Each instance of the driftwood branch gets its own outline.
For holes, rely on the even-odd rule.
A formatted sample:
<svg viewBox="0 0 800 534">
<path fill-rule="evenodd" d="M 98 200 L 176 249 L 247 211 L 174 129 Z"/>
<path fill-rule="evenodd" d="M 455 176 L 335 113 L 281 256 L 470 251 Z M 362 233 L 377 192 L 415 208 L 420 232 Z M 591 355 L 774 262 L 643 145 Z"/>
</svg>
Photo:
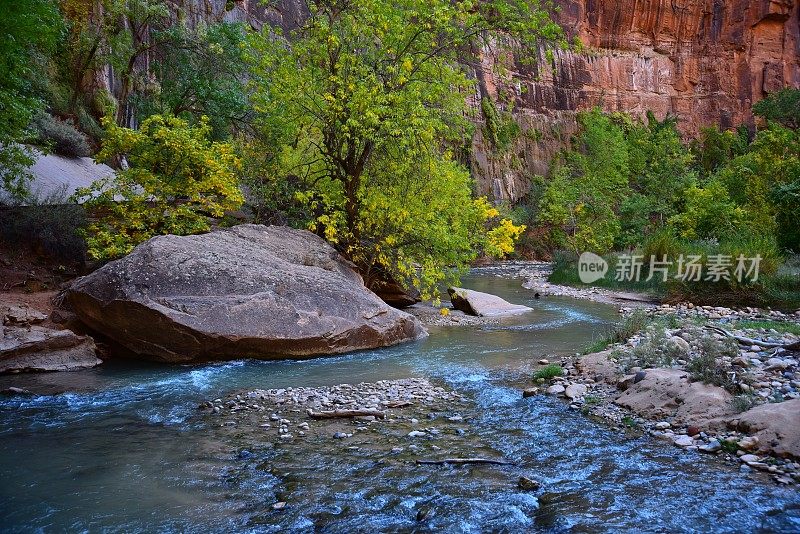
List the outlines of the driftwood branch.
<svg viewBox="0 0 800 534">
<path fill-rule="evenodd" d="M 788 350 L 800 350 L 800 342 L 798 342 L 787 345 L 781 343 L 769 342 L 742 336 L 735 335 L 722 328 L 709 325 L 706 325 L 706 328 L 724 335 L 735 340 L 741 344 L 746 345 L 754 345 L 766 348 L 780 348 Z"/>
<path fill-rule="evenodd" d="M 456 465 L 473 464 L 482 464 L 505 465 L 514 465 L 513 462 L 502 460 L 483 458 L 448 458 L 450 459 L 436 460 L 416 460 L 416 463 L 420 465 L 439 465 L 452 464 Z"/>
<path fill-rule="evenodd" d="M 314 419 L 353 418 L 351 417 L 368 416 L 373 416 L 377 418 L 385 418 L 385 412 L 379 410 L 369 409 L 339 409 L 328 411 L 320 411 L 316 412 L 309 408 L 307 411 L 308 416 Z"/>
<path fill-rule="evenodd" d="M 393 401 L 386 404 L 387 408 L 400 408 L 405 407 L 412 406 L 414 403 L 410 401 Z"/>
</svg>

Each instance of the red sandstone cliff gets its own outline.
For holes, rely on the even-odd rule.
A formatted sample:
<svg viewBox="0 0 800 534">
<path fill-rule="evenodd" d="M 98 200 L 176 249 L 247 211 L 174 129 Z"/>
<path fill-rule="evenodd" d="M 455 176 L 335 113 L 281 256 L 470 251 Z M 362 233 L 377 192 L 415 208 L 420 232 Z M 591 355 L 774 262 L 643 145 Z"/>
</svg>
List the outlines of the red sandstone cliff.
<svg viewBox="0 0 800 534">
<path fill-rule="evenodd" d="M 680 130 L 692 137 L 704 126 L 718 125 L 723 128 L 752 122 L 751 105 L 768 94 L 787 86 L 800 87 L 800 10 L 795 0 L 555 0 L 561 9 L 557 17 L 569 36 L 579 38 L 584 50 L 556 52 L 552 65 L 542 55 L 535 68 L 518 65 L 511 85 L 495 78 L 489 58 L 484 58 L 484 89 L 496 98 L 499 84 L 506 97 L 510 91 L 515 101 L 515 115 L 524 128 L 538 128 L 534 141 L 521 138 L 514 155 L 491 155 L 479 135 L 475 142 L 476 159 L 473 166 L 483 192 L 514 201 L 524 189 L 529 174 L 542 172 L 566 133 L 573 131 L 568 112 L 598 106 L 609 111 L 617 110 L 641 114 L 651 109 L 660 119 L 669 113 L 678 116 Z"/>
</svg>

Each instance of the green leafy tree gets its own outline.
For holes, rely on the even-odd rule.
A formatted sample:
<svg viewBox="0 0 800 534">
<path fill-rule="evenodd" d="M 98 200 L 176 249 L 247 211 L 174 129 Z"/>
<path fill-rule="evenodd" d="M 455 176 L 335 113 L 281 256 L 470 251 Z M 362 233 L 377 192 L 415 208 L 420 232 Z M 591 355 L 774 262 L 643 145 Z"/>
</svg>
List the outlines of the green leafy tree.
<svg viewBox="0 0 800 534">
<path fill-rule="evenodd" d="M 129 167 L 76 193 L 94 217 L 86 233 L 89 255 L 96 259 L 110 259 L 129 253 L 134 246 L 156 235 L 167 234 L 187 235 L 210 230 L 210 218 L 221 218 L 227 210 L 237 209 L 244 201 L 235 176 L 240 163 L 230 144 L 209 141 L 210 129 L 207 119 L 201 119 L 195 127 L 178 118 L 154 115 L 143 122 L 139 131 L 116 126 L 110 119 L 105 121 L 107 136 L 97 159 L 108 159 L 125 156 Z"/>
<path fill-rule="evenodd" d="M 623 128 L 598 109 L 580 113 L 578 119 L 581 129 L 569 151 L 564 154 L 564 163 L 556 166 L 553 176 L 540 201 L 539 221 L 551 226 L 555 242 L 577 253 L 587 250 L 602 253 L 610 249 L 620 234 L 621 226 L 616 212 L 624 198 L 629 195 L 629 157 Z"/>
<path fill-rule="evenodd" d="M 727 189 L 723 183 L 718 180 L 711 180 L 702 186 L 692 185 L 684 192 L 685 200 L 685 210 L 669 219 L 670 224 L 677 229 L 681 237 L 691 239 L 722 239 L 730 237 L 743 229 L 746 223 L 746 211 L 731 199 Z"/>
<path fill-rule="evenodd" d="M 208 117 L 215 139 L 224 139 L 238 130 L 246 129 L 250 121 L 251 107 L 244 89 L 244 80 L 247 69 L 243 56 L 245 44 L 245 29 L 241 24 L 223 23 L 200 25 L 193 29 L 179 23 L 155 34 L 155 38 L 160 43 L 158 59 L 151 63 L 148 85 L 132 99 L 140 121 L 153 114 L 168 114 L 196 122 L 202 116 Z"/>
<path fill-rule="evenodd" d="M 753 113 L 769 121 L 776 122 L 788 128 L 796 130 L 800 125 L 800 90 L 791 88 L 786 88 L 776 93 L 772 94 L 753 105 Z"/>
<path fill-rule="evenodd" d="M 706 177 L 712 174 L 718 169 L 730 162 L 734 158 L 747 152 L 749 143 L 749 133 L 745 127 L 741 127 L 733 131 L 720 131 L 718 127 L 714 126 L 701 129 L 700 136 L 691 142 L 690 147 L 695 156 L 695 164 L 701 174 Z"/>
<path fill-rule="evenodd" d="M 252 70 L 255 108 L 259 115 L 261 136 L 275 145 L 279 163 L 273 167 L 285 177 L 296 177 L 307 189 L 297 195 L 314 215 L 310 226 L 337 246 L 360 267 L 370 285 L 370 273 L 383 270 L 430 293 L 436 283 L 475 256 L 475 241 L 490 238 L 484 225 L 493 216 L 484 204 L 471 201 L 466 171 L 455 163 L 449 147 L 460 146 L 472 131 L 464 109 L 474 86 L 460 60 L 475 46 L 497 47 L 513 38 L 518 47 L 527 48 L 543 38 L 556 39 L 561 33 L 535 0 L 459 0 L 353 0 L 346 2 L 308 2 L 309 15 L 301 27 L 284 37 L 269 27 L 253 39 Z"/>
<path fill-rule="evenodd" d="M 50 0 L 20 0 L 3 3 L 3 13 L 0 17 L 0 185 L 11 197 L 24 198 L 27 192 L 27 168 L 32 162 L 31 155 L 18 143 L 27 136 L 26 130 L 34 114 L 44 106 L 36 91 L 37 78 L 46 70 L 46 64 L 63 27 L 56 3 Z"/>
</svg>

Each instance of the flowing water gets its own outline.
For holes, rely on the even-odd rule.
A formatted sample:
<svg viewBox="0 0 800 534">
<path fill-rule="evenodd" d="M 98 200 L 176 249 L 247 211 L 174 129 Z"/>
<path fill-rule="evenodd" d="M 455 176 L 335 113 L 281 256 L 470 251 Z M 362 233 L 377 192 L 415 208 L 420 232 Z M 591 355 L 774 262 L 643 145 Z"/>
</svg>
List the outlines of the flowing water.
<svg viewBox="0 0 800 534">
<path fill-rule="evenodd" d="M 0 390 L 11 385 L 50 392 L 69 385 L 70 393 L 0 399 L 0 531 L 255 531 L 317 530 L 344 532 L 416 530 L 589 532 L 800 531 L 800 491 L 741 475 L 736 467 L 644 437 L 625 436 L 570 409 L 562 400 L 541 396 L 522 400 L 513 382 L 544 354 L 568 354 L 580 349 L 617 317 L 613 306 L 561 298 L 535 299 L 514 280 L 479 274 L 468 277 L 464 286 L 499 294 L 511 301 L 532 306 L 536 311 L 495 325 L 431 329 L 429 339 L 384 350 L 299 362 L 238 362 L 200 366 L 159 366 L 136 363 L 110 363 L 91 371 L 0 378 Z M 214 430 L 195 410 L 198 403 L 239 389 L 327 385 L 422 376 L 467 395 L 467 402 L 457 409 L 471 423 L 465 435 L 432 441 L 455 455 L 489 451 L 516 462 L 513 466 L 431 467 L 392 458 L 385 448 L 350 447 L 346 440 L 323 440 L 299 446 L 240 440 Z M 515 480 L 522 474 L 543 482 L 540 492 L 518 491 Z M 278 499 L 289 503 L 284 510 L 271 509 Z"/>
</svg>

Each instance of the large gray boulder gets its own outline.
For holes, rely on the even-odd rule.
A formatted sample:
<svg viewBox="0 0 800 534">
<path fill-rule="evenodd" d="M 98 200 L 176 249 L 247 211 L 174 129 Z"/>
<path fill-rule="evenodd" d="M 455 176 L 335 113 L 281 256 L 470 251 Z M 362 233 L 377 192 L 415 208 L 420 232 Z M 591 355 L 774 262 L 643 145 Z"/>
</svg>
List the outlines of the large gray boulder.
<svg viewBox="0 0 800 534">
<path fill-rule="evenodd" d="M 103 362 L 96 356 L 96 346 L 89 336 L 80 336 L 68 330 L 58 330 L 37 326 L 22 327 L 10 326 L 0 326 L 0 374 L 39 371 L 65 371 L 91 368 Z"/>
<path fill-rule="evenodd" d="M 359 273 L 325 241 L 309 232 L 286 227 L 243 225 L 198 236 L 158 236 L 136 247 L 130 255 L 110 263 L 74 283 L 67 292 L 68 303 L 83 322 L 142 357 L 165 362 L 193 362 L 245 358 L 274 359 L 310 357 L 392 345 L 424 336 L 427 332 L 413 316 L 388 306 L 365 287 Z"/>
</svg>

